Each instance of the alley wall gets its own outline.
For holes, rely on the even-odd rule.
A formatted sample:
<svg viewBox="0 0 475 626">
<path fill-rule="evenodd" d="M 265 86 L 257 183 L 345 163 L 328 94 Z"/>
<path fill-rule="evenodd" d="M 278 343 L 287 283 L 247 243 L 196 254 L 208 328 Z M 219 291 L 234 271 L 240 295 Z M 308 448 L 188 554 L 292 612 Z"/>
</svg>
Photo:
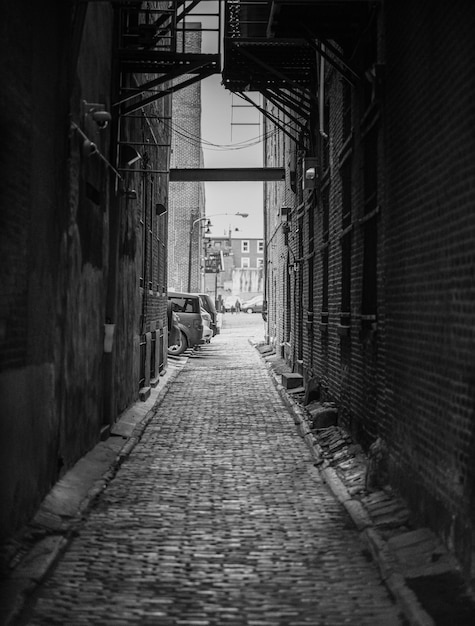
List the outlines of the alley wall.
<svg viewBox="0 0 475 626">
<path fill-rule="evenodd" d="M 168 170 L 169 151 L 155 146 L 170 143 L 166 127 L 152 129 L 144 114 L 123 125 L 114 105 L 131 76 L 124 77 L 118 59 L 117 8 L 108 3 L 58 3 L 50 0 L 42 3 L 8 3 L 4 12 L 4 37 L 0 38 L 0 74 L 5 91 L 0 107 L 3 136 L 1 158 L 1 250 L 0 393 L 1 399 L 3 447 L 0 463 L 2 506 L 0 510 L 0 538 L 8 537 L 33 515 L 39 504 L 54 483 L 108 432 L 121 413 L 139 398 L 140 390 L 149 388 L 166 362 L 166 257 L 167 217 L 157 206 L 168 207 L 167 177 L 154 176 L 150 170 Z M 133 171 L 124 172 L 119 146 L 121 137 L 139 146 L 140 160 Z M 109 124 L 97 125 L 90 112 L 97 105 L 111 114 Z M 105 350 L 105 323 L 115 325 L 111 352 Z M 154 108 L 155 117 L 167 117 L 169 103 L 165 99 Z"/>
<path fill-rule="evenodd" d="M 286 166 L 286 183 L 266 183 L 268 340 L 296 371 L 303 374 L 312 399 L 336 402 L 339 421 L 368 452 L 376 441 L 383 456 L 378 470 L 381 483 L 388 481 L 408 499 L 416 519 L 433 527 L 458 557 L 468 578 L 473 576 L 475 540 L 475 428 L 474 413 L 475 379 L 473 375 L 475 292 L 475 234 L 474 113 L 475 82 L 473 78 L 475 11 L 469 2 L 386 2 L 356 48 L 351 61 L 363 78 L 351 84 L 333 65 L 324 62 L 323 88 L 313 87 L 323 101 L 313 120 L 305 120 L 313 132 L 268 139 L 266 150 L 266 165 L 278 165 L 282 157 Z M 316 186 L 303 185 L 307 158 L 318 159 Z M 273 114 L 284 123 L 286 117 L 269 103 Z M 290 209 L 287 218 L 282 217 L 282 207 Z"/>
</svg>

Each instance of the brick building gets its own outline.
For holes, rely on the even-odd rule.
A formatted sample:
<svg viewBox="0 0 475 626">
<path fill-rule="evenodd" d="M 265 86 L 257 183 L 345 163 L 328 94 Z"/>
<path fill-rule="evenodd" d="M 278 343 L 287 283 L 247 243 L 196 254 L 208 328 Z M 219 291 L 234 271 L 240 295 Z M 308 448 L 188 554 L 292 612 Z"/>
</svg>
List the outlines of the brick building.
<svg viewBox="0 0 475 626">
<path fill-rule="evenodd" d="M 474 121 L 475 11 L 472 3 L 435 1 L 367 3 L 281 2 L 275 12 L 256 4 L 228 17 L 224 82 L 228 88 L 245 94 L 245 89 L 260 91 L 267 97 L 264 134 L 278 127 L 280 132 L 266 143 L 266 165 L 286 165 L 286 183 L 266 183 L 265 255 L 268 338 L 319 397 L 337 403 L 340 422 L 367 448 L 378 439 L 383 448 L 390 482 L 405 496 L 419 520 L 436 530 L 458 557 L 468 578 L 475 579 L 475 440 L 473 359 L 475 344 L 475 222 Z"/>
<path fill-rule="evenodd" d="M 8 536 L 30 516 L 53 483 L 107 433 L 120 414 L 159 381 L 160 371 L 166 366 L 167 218 L 168 198 L 170 91 L 162 89 L 150 96 L 150 81 L 163 85 L 164 70 L 155 52 L 164 41 L 155 39 L 147 21 L 152 15 L 167 26 L 166 46 L 175 42 L 168 10 L 164 22 L 160 1 L 127 6 L 106 2 L 57 3 L 49 0 L 45 3 L 8 4 L 4 11 L 5 36 L 2 40 L 0 74 L 5 88 L 0 110 L 4 132 L 2 153 L 1 310 L 1 356 L 0 377 L 3 435 L 3 451 L 0 464 L 2 503 L 0 518 L 0 537 Z M 112 343 L 105 335 L 113 328 Z"/>
<path fill-rule="evenodd" d="M 204 276 L 204 290 L 217 300 L 220 295 L 223 299 L 231 295 L 238 296 L 244 301 L 256 295 L 263 293 L 264 285 L 264 277 L 263 258 L 264 243 L 263 239 L 253 238 L 235 238 L 230 231 L 228 236 L 205 238 L 205 251 L 208 269 Z M 214 271 L 216 258 L 218 258 L 218 272 Z"/>
<path fill-rule="evenodd" d="M 199 221 L 205 214 L 205 188 L 202 182 L 183 181 L 170 184 L 169 259 L 168 281 L 171 288 L 180 291 L 198 292 L 201 288 L 202 244 L 201 227 L 203 222 Z M 201 136 L 201 82 L 194 83 L 173 95 L 173 123 L 171 165 L 175 168 L 203 168 L 203 152 L 200 144 Z M 190 22 L 186 24 L 188 31 L 186 41 L 188 50 L 193 53 L 199 53 L 201 49 L 202 35 L 200 23 Z"/>
</svg>

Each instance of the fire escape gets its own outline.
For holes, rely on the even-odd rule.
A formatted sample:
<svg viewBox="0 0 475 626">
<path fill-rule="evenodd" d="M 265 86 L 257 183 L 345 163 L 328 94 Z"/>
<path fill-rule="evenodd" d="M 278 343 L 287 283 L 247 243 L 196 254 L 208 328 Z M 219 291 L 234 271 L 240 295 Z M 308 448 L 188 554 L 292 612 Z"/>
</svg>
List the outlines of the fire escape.
<svg viewBox="0 0 475 626">
<path fill-rule="evenodd" d="M 114 2 L 116 10 L 116 36 L 115 57 L 119 79 L 118 96 L 113 105 L 118 114 L 118 133 L 117 142 L 119 146 L 126 145 L 128 150 L 131 142 L 126 131 L 135 118 L 147 119 L 152 124 L 154 116 L 150 106 L 175 92 L 221 71 L 221 2 L 217 0 L 169 0 L 162 2 L 147 3 L 135 2 Z M 118 149 L 117 167 L 120 172 L 139 171 L 130 169 L 131 163 L 127 158 L 126 167 Z M 152 162 L 147 165 L 149 172 L 153 172 L 156 165 Z M 202 48 L 212 48 L 212 52 L 203 52 Z M 157 143 L 156 148 L 170 147 Z M 135 146 L 140 150 L 140 141 Z M 147 143 L 147 152 L 152 147 Z"/>
<path fill-rule="evenodd" d="M 360 64 L 355 62 L 359 45 L 367 35 L 374 18 L 376 2 L 361 0 L 226 0 L 225 7 L 224 56 L 223 85 L 257 108 L 279 128 L 294 141 L 299 142 L 298 138 L 309 134 L 309 120 L 312 112 L 318 111 L 318 100 L 319 70 L 317 58 L 323 58 L 329 63 L 350 83 L 357 84 L 362 80 L 364 73 Z M 290 126 L 285 126 L 266 109 L 259 106 L 245 94 L 250 91 L 259 92 L 290 120 Z"/>
</svg>

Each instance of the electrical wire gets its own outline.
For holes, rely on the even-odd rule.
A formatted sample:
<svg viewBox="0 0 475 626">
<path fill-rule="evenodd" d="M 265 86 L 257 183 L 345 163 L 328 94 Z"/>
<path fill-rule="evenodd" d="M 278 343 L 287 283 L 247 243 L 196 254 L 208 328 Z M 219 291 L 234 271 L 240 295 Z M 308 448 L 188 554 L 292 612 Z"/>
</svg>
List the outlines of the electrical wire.
<svg viewBox="0 0 475 626">
<path fill-rule="evenodd" d="M 207 140 L 185 129 L 175 122 L 170 122 L 162 122 L 169 127 L 167 128 L 179 136 L 191 145 L 199 146 L 206 150 L 214 150 L 218 151 L 225 150 L 240 150 L 255 146 L 273 136 L 277 131 L 276 129 L 264 134 L 243 141 L 230 144 L 218 144 Z"/>
</svg>

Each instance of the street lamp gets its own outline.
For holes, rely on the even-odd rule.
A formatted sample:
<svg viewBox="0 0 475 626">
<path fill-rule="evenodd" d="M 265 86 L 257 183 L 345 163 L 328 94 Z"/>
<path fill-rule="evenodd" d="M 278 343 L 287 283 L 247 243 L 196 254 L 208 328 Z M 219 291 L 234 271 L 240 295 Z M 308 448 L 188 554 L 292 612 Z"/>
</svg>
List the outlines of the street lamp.
<svg viewBox="0 0 475 626">
<path fill-rule="evenodd" d="M 191 292 L 191 280 L 192 258 L 192 241 L 194 229 L 195 225 L 200 222 L 204 220 L 208 220 L 212 217 L 223 216 L 227 215 L 230 216 L 238 216 L 243 218 L 247 218 L 249 214 L 245 213 L 238 212 L 234 214 L 225 213 L 199 217 L 191 221 L 190 229 L 189 234 L 189 251 L 188 274 L 188 292 Z M 208 227 L 210 227 L 212 223 L 208 222 Z"/>
</svg>

